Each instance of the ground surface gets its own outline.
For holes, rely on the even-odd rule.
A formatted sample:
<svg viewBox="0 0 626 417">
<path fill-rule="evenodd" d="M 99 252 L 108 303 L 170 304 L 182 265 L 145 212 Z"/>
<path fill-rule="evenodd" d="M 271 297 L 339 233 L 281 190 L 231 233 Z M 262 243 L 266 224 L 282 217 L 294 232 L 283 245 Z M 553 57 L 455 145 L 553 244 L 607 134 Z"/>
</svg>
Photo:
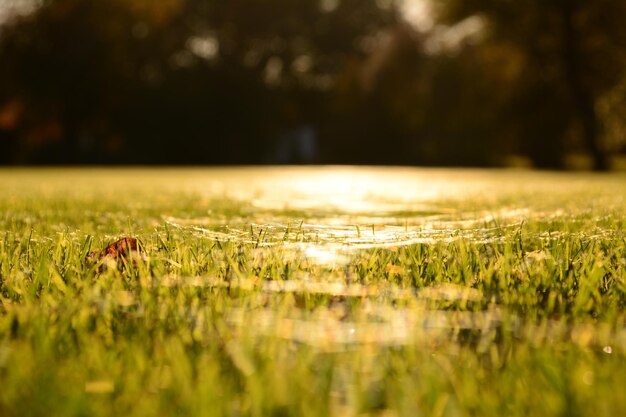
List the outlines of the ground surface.
<svg viewBox="0 0 626 417">
<path fill-rule="evenodd" d="M 565 174 L 501 171 L 334 168 L 240 169 L 0 170 L 0 415 L 93 416 L 331 415 L 438 416 L 626 416 L 626 236 L 626 174 Z M 140 238 L 143 256 L 104 260 L 105 266 L 85 261 L 91 251 L 100 250 L 123 235 Z"/>
</svg>

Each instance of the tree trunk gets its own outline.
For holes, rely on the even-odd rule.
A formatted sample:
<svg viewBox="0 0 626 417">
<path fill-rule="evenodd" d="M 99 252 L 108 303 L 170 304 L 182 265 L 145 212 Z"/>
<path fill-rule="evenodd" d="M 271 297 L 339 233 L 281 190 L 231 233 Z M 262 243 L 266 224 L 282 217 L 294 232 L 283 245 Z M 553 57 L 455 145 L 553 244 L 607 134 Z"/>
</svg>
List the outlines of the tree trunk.
<svg viewBox="0 0 626 417">
<path fill-rule="evenodd" d="M 575 27 L 573 21 L 574 8 L 576 7 L 575 2 L 569 1 L 565 1 L 562 6 L 563 18 L 564 39 L 563 56 L 567 81 L 570 92 L 572 96 L 574 107 L 583 129 L 583 140 L 585 145 L 593 158 L 593 169 L 599 171 L 604 171 L 608 170 L 609 166 L 607 155 L 602 149 L 599 142 L 598 119 L 595 107 L 595 100 L 585 86 L 581 76 L 580 47 Z"/>
</svg>

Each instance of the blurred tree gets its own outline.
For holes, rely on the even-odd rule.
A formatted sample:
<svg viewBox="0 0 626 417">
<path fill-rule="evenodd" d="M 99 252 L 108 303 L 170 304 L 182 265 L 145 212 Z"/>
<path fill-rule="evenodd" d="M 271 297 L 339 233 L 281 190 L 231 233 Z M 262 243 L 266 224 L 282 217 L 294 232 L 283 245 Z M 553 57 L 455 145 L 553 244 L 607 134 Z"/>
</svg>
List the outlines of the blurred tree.
<svg viewBox="0 0 626 417">
<path fill-rule="evenodd" d="M 166 0 L 157 2 L 145 0 L 47 0 L 31 13 L 4 24 L 0 36 L 0 55 L 3 61 L 0 101 L 0 132 L 11 138 L 13 162 L 66 162 L 247 163 L 260 162 L 283 125 L 294 122 L 291 107 L 305 109 L 306 118 L 321 118 L 323 98 L 350 57 L 365 55 L 365 42 L 395 18 L 394 7 L 384 2 L 349 0 L 324 1 L 254 0 Z"/>
<path fill-rule="evenodd" d="M 626 72 L 621 82 L 614 88 L 606 92 L 600 99 L 597 107 L 599 115 L 605 128 L 605 144 L 609 150 L 615 153 L 626 153 Z"/>
<path fill-rule="evenodd" d="M 510 49 L 512 55 L 520 55 L 522 68 L 510 87 L 515 93 L 507 111 L 514 115 L 517 123 L 511 127 L 517 129 L 521 141 L 526 144 L 526 151 L 538 166 L 559 168 L 566 147 L 581 143 L 593 157 L 595 169 L 603 170 L 608 168 L 607 156 L 603 145 L 596 107 L 599 98 L 618 83 L 624 71 L 626 46 L 626 27 L 623 23 L 626 12 L 626 2 L 609 0 L 530 0 L 521 2 L 494 0 L 448 0 L 435 3 L 442 22 L 457 22 L 472 16 L 481 16 L 487 20 L 486 44 L 501 45 Z"/>
<path fill-rule="evenodd" d="M 560 167 L 565 152 L 585 148 L 594 156 L 596 169 L 606 168 L 606 143 L 600 121 L 621 126 L 619 106 L 624 102 L 625 30 L 620 20 L 626 5 L 608 0 L 531 0 L 524 2 L 493 0 L 432 0 L 439 20 L 420 29 L 403 20 L 400 0 L 158 0 L 45 0 L 30 11 L 0 25 L 0 163 L 236 163 L 299 162 L 285 150 L 298 132 L 307 132 L 306 141 L 319 141 L 318 159 L 306 159 L 326 163 L 418 164 L 439 165 L 502 165 L 505 155 L 525 153 L 540 167 Z"/>
<path fill-rule="evenodd" d="M 465 166 L 490 166 L 504 163 L 501 155 L 514 152 L 509 141 L 498 141 L 506 130 L 500 109 L 510 96 L 505 88 L 515 74 L 517 66 L 511 59 L 511 54 L 495 48 L 477 44 L 477 22 L 466 25 L 469 30 L 457 27 L 438 29 L 438 33 L 420 32 L 406 22 L 400 22 L 386 30 L 367 58 L 348 67 L 335 88 L 333 102 L 337 113 L 352 116 L 342 118 L 342 124 L 334 126 L 334 137 L 341 137 L 342 141 L 334 144 L 335 153 L 345 157 L 339 162 L 356 163 L 386 163 Z M 501 65 L 512 67 L 505 71 L 500 71 Z M 494 89 L 503 91 L 493 95 Z"/>
<path fill-rule="evenodd" d="M 22 17 L 3 27 L 0 43 L 0 54 L 3 58 L 4 66 L 2 76 L 3 85 L 11 87 L 3 89 L 0 101 L 20 103 L 23 110 L 20 119 L 11 127 L 19 138 L 15 160 L 19 162 L 55 161 L 66 163 L 87 162 L 91 159 L 97 159 L 97 155 L 87 155 L 93 151 L 92 136 L 109 127 L 108 115 L 114 113 L 114 108 L 119 103 L 124 69 L 116 60 L 116 49 L 110 46 L 127 41 L 120 29 L 126 27 L 132 18 L 113 2 L 93 2 L 66 0 L 45 3 L 32 14 Z M 114 24 L 112 16 L 117 19 Z"/>
</svg>

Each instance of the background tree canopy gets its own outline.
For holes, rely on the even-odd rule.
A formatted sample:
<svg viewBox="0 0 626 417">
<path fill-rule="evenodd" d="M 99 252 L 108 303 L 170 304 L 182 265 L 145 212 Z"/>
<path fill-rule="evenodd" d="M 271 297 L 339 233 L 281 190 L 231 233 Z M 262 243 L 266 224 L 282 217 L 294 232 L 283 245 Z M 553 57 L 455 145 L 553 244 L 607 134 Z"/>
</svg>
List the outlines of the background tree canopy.
<svg viewBox="0 0 626 417">
<path fill-rule="evenodd" d="M 531 0 L 522 2 L 495 0 L 375 0 L 159 0 L 26 0 L 0 3 L 0 162 L 6 164 L 33 163 L 348 163 L 444 165 L 502 165 L 524 156 L 540 167 L 562 168 L 570 155 L 587 154 L 596 169 L 608 169 L 611 157 L 626 149 L 626 3 L 609 0 Z"/>
</svg>

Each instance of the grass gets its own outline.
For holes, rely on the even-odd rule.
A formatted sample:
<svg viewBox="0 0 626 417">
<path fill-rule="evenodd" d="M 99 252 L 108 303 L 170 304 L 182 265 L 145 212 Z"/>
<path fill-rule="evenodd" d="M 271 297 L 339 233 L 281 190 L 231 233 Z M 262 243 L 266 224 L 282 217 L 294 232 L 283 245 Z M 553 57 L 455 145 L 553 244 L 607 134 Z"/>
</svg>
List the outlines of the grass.
<svg viewBox="0 0 626 417">
<path fill-rule="evenodd" d="M 0 416 L 111 416 L 222 416 L 328 416 L 626 416 L 626 293 L 626 176 L 520 172 L 345 168 L 260 169 L 0 170 Z M 146 258 L 98 271 L 98 266 L 84 261 L 88 254 L 125 235 L 140 238 Z"/>
</svg>

